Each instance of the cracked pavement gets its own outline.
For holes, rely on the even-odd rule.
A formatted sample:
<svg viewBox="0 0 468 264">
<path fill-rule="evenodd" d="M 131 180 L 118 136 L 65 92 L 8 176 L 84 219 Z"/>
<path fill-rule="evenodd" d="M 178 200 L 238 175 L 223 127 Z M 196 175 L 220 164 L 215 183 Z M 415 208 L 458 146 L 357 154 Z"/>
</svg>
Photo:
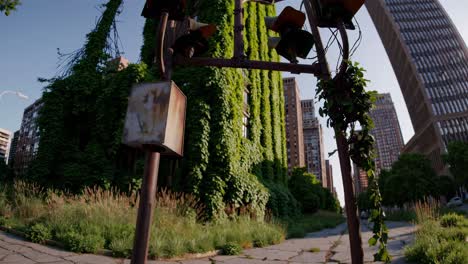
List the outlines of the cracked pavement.
<svg viewBox="0 0 468 264">
<path fill-rule="evenodd" d="M 308 234 L 304 239 L 289 239 L 280 244 L 261 248 L 245 249 L 241 255 L 235 256 L 218 256 L 187 260 L 171 261 L 148 261 L 149 264 L 232 264 L 288 264 L 311 263 L 351 263 L 349 248 L 349 239 L 346 233 L 346 225 L 342 224 L 334 228 Z M 78 254 L 25 241 L 15 236 L 0 231 L 0 264 L 125 264 L 129 264 L 130 260 L 118 259 L 104 256 L 88 254 Z M 390 233 L 388 248 L 394 259 L 392 263 L 404 264 L 403 247 L 412 241 L 415 227 L 407 223 L 399 222 L 387 222 Z M 376 251 L 376 247 L 370 248 L 366 241 L 373 235 L 364 221 L 362 225 L 362 238 L 365 257 L 365 263 L 373 263 L 373 255 Z"/>
</svg>

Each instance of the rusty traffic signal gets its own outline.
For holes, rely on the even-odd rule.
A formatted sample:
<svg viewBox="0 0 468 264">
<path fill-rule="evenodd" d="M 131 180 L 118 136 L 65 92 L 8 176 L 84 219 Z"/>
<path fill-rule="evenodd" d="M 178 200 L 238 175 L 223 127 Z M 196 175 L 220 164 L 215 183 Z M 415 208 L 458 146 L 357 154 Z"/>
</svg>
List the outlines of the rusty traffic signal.
<svg viewBox="0 0 468 264">
<path fill-rule="evenodd" d="M 298 63 L 297 57 L 306 58 L 314 44 L 314 39 L 312 34 L 301 29 L 306 21 L 306 17 L 304 13 L 297 10 L 289 6 L 287 6 L 278 17 L 266 17 L 265 20 L 267 28 L 280 34 L 280 37 L 270 37 L 268 41 L 269 47 L 276 49 L 277 53 L 288 60 L 292 63 Z"/>
<path fill-rule="evenodd" d="M 187 6 L 186 4 L 186 0 L 146 0 L 144 8 L 141 15 L 146 18 L 152 18 L 156 19 L 160 17 L 162 12 L 167 12 L 169 15 L 169 20 L 175 20 L 180 21 L 184 20 L 185 16 L 185 11 Z"/>
<path fill-rule="evenodd" d="M 179 54 L 187 58 L 197 57 L 205 53 L 209 50 L 209 44 L 208 40 L 217 30 L 216 25 L 212 24 L 207 24 L 198 22 L 191 18 L 189 18 L 189 33 L 178 38 L 175 42 L 172 47 L 174 54 Z"/>
<path fill-rule="evenodd" d="M 318 27 L 325 27 L 334 28 L 338 27 L 338 22 L 342 21 L 347 29 L 355 29 L 352 19 L 364 4 L 365 0 L 314 0 L 315 7 L 317 11 L 318 15 Z"/>
</svg>

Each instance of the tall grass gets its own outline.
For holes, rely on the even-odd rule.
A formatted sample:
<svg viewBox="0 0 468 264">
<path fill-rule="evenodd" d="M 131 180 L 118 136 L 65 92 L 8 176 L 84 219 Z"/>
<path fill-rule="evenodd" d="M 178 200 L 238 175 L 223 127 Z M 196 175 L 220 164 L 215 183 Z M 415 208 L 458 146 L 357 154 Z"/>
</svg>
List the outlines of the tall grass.
<svg viewBox="0 0 468 264">
<path fill-rule="evenodd" d="M 413 263 L 428 264 L 463 264 L 468 263 L 468 245 L 467 241 L 468 233 L 468 219 L 461 215 L 454 213 L 450 213 L 443 215 L 440 214 L 441 211 L 438 204 L 420 203 L 415 205 L 416 221 L 419 226 L 415 236 L 415 242 L 411 245 L 405 248 L 405 255 L 408 261 Z"/>
<path fill-rule="evenodd" d="M 96 252 L 101 249 L 110 249 L 115 256 L 126 257 L 131 256 L 138 201 L 138 197 L 134 194 L 129 195 L 121 193 L 116 190 L 106 190 L 95 188 L 86 189 L 82 195 L 76 196 L 69 196 L 59 192 L 43 190 L 34 185 L 18 182 L 10 188 L 0 188 L 0 224 L 21 230 L 26 232 L 28 238 L 36 242 L 43 242 L 48 239 L 52 239 L 62 243 L 70 250 L 78 252 Z M 247 217 L 239 217 L 229 220 L 214 222 L 202 222 L 200 218 L 204 209 L 197 200 L 191 195 L 163 190 L 157 194 L 155 211 L 151 228 L 150 256 L 154 258 L 166 258 L 183 255 L 187 253 L 200 253 L 222 248 L 229 244 L 235 244 L 245 248 L 256 246 L 263 246 L 278 243 L 284 239 L 286 231 L 279 225 L 251 219 Z"/>
</svg>

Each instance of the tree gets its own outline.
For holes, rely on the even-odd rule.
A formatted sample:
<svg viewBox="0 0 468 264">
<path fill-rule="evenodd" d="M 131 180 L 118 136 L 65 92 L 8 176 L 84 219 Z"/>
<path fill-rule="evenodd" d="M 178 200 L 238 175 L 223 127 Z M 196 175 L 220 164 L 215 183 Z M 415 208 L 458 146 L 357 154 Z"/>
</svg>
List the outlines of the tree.
<svg viewBox="0 0 468 264">
<path fill-rule="evenodd" d="M 363 211 L 371 209 L 371 203 L 369 195 L 369 192 L 365 191 L 360 193 L 359 193 L 357 197 L 357 202 L 359 211 Z"/>
<path fill-rule="evenodd" d="M 468 188 L 468 142 L 453 141 L 455 142 L 449 142 L 447 150 L 449 152 L 443 156 L 445 162 L 449 164 L 450 168 L 450 172 L 451 172 L 455 180 L 455 184 L 459 187 L 463 187 Z"/>
<path fill-rule="evenodd" d="M 321 184 L 313 174 L 307 172 L 306 168 L 294 168 L 288 185 L 294 197 L 302 204 L 303 212 L 306 213 L 314 213 L 319 209 L 337 212 L 339 212 L 340 208 L 339 203 L 336 199 L 331 193 L 328 189 L 323 188 Z"/>
<path fill-rule="evenodd" d="M 3 12 L 7 17 L 11 12 L 12 11 L 16 10 L 16 7 L 22 3 L 18 0 L 0 0 L 0 12 Z"/>
<path fill-rule="evenodd" d="M 381 184 L 380 188 L 383 195 L 383 200 L 384 204 L 402 206 L 406 203 L 419 201 L 429 196 L 438 197 L 439 193 L 438 187 L 439 179 L 430 162 L 426 157 L 420 154 L 415 154 L 402 154 L 389 172 L 382 172 L 379 180 Z"/>
</svg>

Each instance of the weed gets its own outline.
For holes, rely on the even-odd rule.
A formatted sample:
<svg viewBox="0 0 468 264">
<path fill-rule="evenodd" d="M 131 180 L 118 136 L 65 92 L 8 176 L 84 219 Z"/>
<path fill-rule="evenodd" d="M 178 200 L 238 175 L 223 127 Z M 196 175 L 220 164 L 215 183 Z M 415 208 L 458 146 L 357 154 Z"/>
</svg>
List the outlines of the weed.
<svg viewBox="0 0 468 264">
<path fill-rule="evenodd" d="M 51 239 L 52 237 L 52 231 L 50 227 L 45 225 L 41 223 L 37 223 L 29 227 L 26 233 L 26 237 L 31 241 L 37 243 L 43 243 L 47 240 Z"/>
<path fill-rule="evenodd" d="M 422 205 L 417 208 L 417 217 L 420 227 L 416 234 L 415 240 L 413 244 L 405 248 L 405 255 L 408 261 L 417 263 L 426 264 L 440 263 L 447 264 L 455 264 L 468 263 L 468 245 L 465 240 L 468 234 L 468 219 L 453 213 L 443 215 L 438 220 L 438 211 L 431 206 L 426 205 Z"/>
<path fill-rule="evenodd" d="M 222 253 L 225 255 L 239 255 L 242 251 L 242 247 L 238 244 L 231 242 L 222 246 Z"/>
<path fill-rule="evenodd" d="M 309 249 L 309 252 L 316 253 L 320 252 L 320 248 L 312 247 L 314 248 Z"/>
</svg>

